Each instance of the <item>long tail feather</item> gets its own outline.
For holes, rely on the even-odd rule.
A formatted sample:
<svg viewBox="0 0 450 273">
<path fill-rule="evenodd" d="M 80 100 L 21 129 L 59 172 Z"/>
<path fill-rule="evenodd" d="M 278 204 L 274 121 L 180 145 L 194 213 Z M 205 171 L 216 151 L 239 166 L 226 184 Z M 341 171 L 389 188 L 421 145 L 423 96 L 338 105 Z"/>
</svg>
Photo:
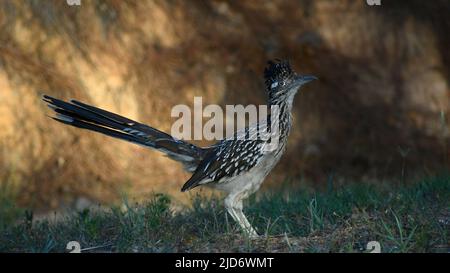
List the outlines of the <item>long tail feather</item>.
<svg viewBox="0 0 450 273">
<path fill-rule="evenodd" d="M 119 115 L 87 104 L 74 100 L 66 102 L 44 94 L 43 99 L 56 114 L 53 119 L 62 123 L 76 127 L 93 131 L 109 136 L 128 141 L 143 146 L 156 149 L 163 152 L 171 158 L 183 164 L 186 170 L 193 172 L 203 158 L 205 150 L 192 144 L 174 138 L 168 134 L 146 125 Z"/>
</svg>

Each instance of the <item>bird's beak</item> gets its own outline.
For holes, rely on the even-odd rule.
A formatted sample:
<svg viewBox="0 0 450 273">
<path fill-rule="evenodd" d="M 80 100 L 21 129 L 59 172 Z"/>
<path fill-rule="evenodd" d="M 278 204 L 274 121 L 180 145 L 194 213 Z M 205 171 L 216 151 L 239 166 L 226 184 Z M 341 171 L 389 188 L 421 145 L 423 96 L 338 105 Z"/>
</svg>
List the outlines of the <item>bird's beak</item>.
<svg viewBox="0 0 450 273">
<path fill-rule="evenodd" d="M 300 84 L 304 84 L 312 81 L 314 80 L 317 80 L 318 78 L 314 76 L 310 75 L 306 75 L 302 76 L 299 76 L 299 81 L 302 83 Z"/>
<path fill-rule="evenodd" d="M 314 76 L 308 75 L 297 75 L 294 84 L 294 86 L 298 88 L 305 84 L 314 80 L 317 80 L 318 78 Z"/>
<path fill-rule="evenodd" d="M 309 75 L 296 75 L 296 77 L 292 85 L 292 89 L 293 88 L 297 91 L 303 85 L 314 80 L 318 79 L 317 77 Z"/>
</svg>

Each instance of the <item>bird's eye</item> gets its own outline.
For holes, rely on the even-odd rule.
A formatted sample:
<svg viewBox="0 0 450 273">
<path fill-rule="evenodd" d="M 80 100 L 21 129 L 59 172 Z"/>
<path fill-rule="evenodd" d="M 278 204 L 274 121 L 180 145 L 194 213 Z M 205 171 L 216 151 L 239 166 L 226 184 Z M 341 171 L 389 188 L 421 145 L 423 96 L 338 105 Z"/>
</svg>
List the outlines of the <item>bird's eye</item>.
<svg viewBox="0 0 450 273">
<path fill-rule="evenodd" d="M 277 82 L 275 82 L 271 84 L 271 89 L 276 88 L 277 87 L 279 83 Z"/>
</svg>

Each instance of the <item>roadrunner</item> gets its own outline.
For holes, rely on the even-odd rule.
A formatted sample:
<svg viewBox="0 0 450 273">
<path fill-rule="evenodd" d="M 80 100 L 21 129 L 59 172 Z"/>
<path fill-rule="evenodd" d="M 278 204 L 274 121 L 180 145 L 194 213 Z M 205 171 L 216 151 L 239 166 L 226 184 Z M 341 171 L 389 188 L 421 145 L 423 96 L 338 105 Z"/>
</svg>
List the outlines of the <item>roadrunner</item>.
<svg viewBox="0 0 450 273">
<path fill-rule="evenodd" d="M 249 237 L 256 238 L 258 234 L 243 213 L 243 200 L 258 190 L 264 179 L 277 163 L 285 150 L 288 136 L 292 126 L 292 118 L 291 113 L 294 96 L 302 85 L 315 79 L 315 76 L 302 76 L 293 71 L 288 61 L 278 61 L 270 61 L 264 71 L 265 82 L 268 95 L 268 107 L 278 109 L 275 119 L 269 115 L 264 120 L 251 125 L 236 133 L 232 137 L 226 138 L 209 147 L 199 147 L 171 136 L 154 128 L 124 117 L 98 108 L 75 100 L 67 102 L 45 95 L 43 99 L 56 114 L 55 120 L 72 126 L 97 132 L 150 148 L 159 150 L 175 161 L 180 162 L 188 172 L 192 173 L 191 177 L 184 185 L 180 191 L 186 191 L 201 185 L 205 185 L 225 192 L 227 196 L 224 201 L 227 211 Z M 264 139 L 251 137 L 272 122 L 277 125 L 277 141 L 273 142 L 273 138 Z M 266 148 L 271 143 L 276 145 L 271 149 Z"/>
</svg>

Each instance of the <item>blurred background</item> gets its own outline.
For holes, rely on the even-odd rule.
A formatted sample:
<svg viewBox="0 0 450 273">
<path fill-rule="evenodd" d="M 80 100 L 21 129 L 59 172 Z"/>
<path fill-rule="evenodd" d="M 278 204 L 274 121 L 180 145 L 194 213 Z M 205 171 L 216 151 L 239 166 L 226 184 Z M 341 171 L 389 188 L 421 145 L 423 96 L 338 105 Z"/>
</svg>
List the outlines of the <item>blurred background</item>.
<svg viewBox="0 0 450 273">
<path fill-rule="evenodd" d="M 413 0 L 382 1 L 380 6 L 369 6 L 364 0 L 230 1 L 126 1 L 122 0 L 94 1 L 81 0 L 81 6 L 69 6 L 65 0 L 0 0 L 0 188 L 3 194 L 11 194 L 19 205 L 44 210 L 75 206 L 81 203 L 109 203 L 118 201 L 124 194 L 138 200 L 154 192 L 165 192 L 181 200 L 190 195 L 178 193 L 188 176 L 180 166 L 157 152 L 90 132 L 64 126 L 48 118 L 49 111 L 39 97 L 44 93 L 64 99 L 73 98 L 90 103 L 169 132 L 174 119 L 170 117 L 171 108 L 177 104 L 193 105 L 193 96 L 203 96 L 203 104 L 261 104 L 265 102 L 263 70 L 268 59 L 288 58 L 297 72 L 319 76 L 320 80 L 307 86 L 296 97 L 294 113 L 295 124 L 286 154 L 264 185 L 264 189 L 288 185 L 296 187 L 306 184 L 320 188 L 330 183 L 344 183 L 348 181 L 406 183 L 422 175 L 433 175 L 448 167 L 450 51 L 450 0 L 425 1 Z"/>
</svg>

